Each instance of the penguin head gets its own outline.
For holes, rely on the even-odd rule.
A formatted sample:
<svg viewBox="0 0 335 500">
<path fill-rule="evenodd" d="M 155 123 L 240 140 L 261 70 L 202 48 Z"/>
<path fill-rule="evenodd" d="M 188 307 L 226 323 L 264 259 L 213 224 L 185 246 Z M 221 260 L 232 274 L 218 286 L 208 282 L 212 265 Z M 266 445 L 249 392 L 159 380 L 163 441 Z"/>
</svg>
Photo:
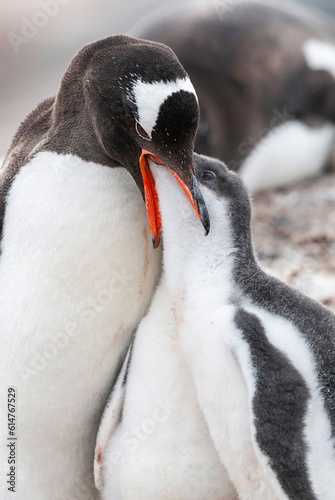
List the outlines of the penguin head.
<svg viewBox="0 0 335 500">
<path fill-rule="evenodd" d="M 196 177 L 208 210 L 211 225 L 209 235 L 204 239 L 202 228 L 194 213 L 186 202 L 181 190 L 168 169 L 159 169 L 152 166 L 153 175 L 156 183 L 161 209 L 165 252 L 164 259 L 170 269 L 174 269 L 173 274 L 176 274 L 176 262 L 181 262 L 182 267 L 192 262 L 196 262 L 197 269 L 203 269 L 209 266 L 216 266 L 219 262 L 227 264 L 227 257 L 238 255 L 238 260 L 244 256 L 248 259 L 254 255 L 251 244 L 251 205 L 247 190 L 239 176 L 227 168 L 225 164 L 218 160 L 194 153 L 194 160 Z"/>
<path fill-rule="evenodd" d="M 207 231 L 209 227 L 208 213 L 194 174 L 193 150 L 199 119 L 199 109 L 197 97 L 191 81 L 172 50 L 163 44 L 122 36 L 113 36 L 91 45 L 84 83 L 84 94 L 97 139 L 105 155 L 128 170 L 144 195 L 154 247 L 159 245 L 161 226 L 158 200 L 154 180 L 151 173 L 148 158 L 158 164 L 167 166 L 174 174 L 191 204 Z"/>
<path fill-rule="evenodd" d="M 239 251 L 243 250 L 250 236 L 251 214 L 251 202 L 247 189 L 238 174 L 228 169 L 224 163 L 216 159 L 200 155 L 194 154 L 194 159 L 196 175 L 205 200 L 208 204 L 208 210 L 212 221 L 211 230 L 214 238 L 218 241 L 224 235 L 227 228 L 229 227 L 234 248 L 238 247 Z"/>
</svg>

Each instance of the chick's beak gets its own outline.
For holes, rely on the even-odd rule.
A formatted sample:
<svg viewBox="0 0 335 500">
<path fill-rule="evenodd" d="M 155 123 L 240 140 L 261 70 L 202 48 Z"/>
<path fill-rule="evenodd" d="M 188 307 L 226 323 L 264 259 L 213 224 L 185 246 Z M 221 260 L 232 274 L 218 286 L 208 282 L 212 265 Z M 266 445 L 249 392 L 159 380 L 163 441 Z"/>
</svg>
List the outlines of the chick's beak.
<svg viewBox="0 0 335 500">
<path fill-rule="evenodd" d="M 207 208 L 194 174 L 192 174 L 192 185 L 189 189 L 182 179 L 169 167 L 157 157 L 148 151 L 142 149 L 142 153 L 139 160 L 144 187 L 145 200 L 150 230 L 154 248 L 158 247 L 160 241 L 161 231 L 161 219 L 158 196 L 155 186 L 155 182 L 149 167 L 148 157 L 156 163 L 166 165 L 174 176 L 183 190 L 190 202 L 195 212 L 205 228 L 205 234 L 208 235 L 210 228 L 210 222 Z"/>
</svg>

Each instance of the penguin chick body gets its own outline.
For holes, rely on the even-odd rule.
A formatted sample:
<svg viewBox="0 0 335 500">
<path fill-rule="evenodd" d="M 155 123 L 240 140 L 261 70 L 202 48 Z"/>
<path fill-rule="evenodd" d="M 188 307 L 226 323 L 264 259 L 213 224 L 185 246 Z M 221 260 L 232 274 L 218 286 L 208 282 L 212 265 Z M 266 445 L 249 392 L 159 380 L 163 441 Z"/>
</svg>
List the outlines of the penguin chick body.
<svg viewBox="0 0 335 500">
<path fill-rule="evenodd" d="M 200 409 L 191 376 L 180 349 L 171 302 L 163 277 L 154 297 L 147 315 L 140 323 L 127 359 L 105 410 L 98 434 L 95 457 L 95 480 L 104 500 L 135 500 L 139 499 L 154 500 L 190 500 L 236 500 L 236 493 L 220 460 L 209 434 L 207 426 Z"/>
<path fill-rule="evenodd" d="M 212 440 L 240 498 L 251 499 L 332 500 L 335 488 L 333 471 L 335 464 L 335 315 L 325 307 L 262 271 L 255 257 L 252 244 L 250 224 L 251 212 L 249 197 L 242 181 L 219 161 L 195 155 L 196 173 L 211 218 L 211 229 L 208 236 L 204 237 L 199 223 L 183 199 L 176 183 L 167 170 L 152 168 L 160 201 L 163 227 L 165 280 L 172 301 L 176 325 L 176 335 L 196 389 L 199 404 L 207 423 Z"/>
</svg>

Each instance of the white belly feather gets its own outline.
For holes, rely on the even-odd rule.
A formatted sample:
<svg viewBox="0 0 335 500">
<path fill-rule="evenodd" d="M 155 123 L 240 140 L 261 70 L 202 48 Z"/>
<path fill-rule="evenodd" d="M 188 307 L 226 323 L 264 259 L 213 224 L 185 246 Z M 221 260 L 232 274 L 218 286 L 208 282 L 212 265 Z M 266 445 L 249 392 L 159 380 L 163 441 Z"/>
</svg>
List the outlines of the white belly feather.
<svg viewBox="0 0 335 500">
<path fill-rule="evenodd" d="M 243 163 L 241 167 L 240 174 L 248 189 L 252 192 L 288 185 L 303 179 L 317 175 L 325 166 L 334 149 L 335 129 L 333 125 L 327 123 L 319 127 L 313 128 L 297 120 L 292 120 L 281 125 L 269 133 L 251 153 Z"/>
<path fill-rule="evenodd" d="M 202 413 L 199 407 L 195 389 L 188 366 L 185 362 L 180 348 L 172 309 L 165 283 L 162 281 L 157 291 L 148 314 L 142 321 L 136 334 L 126 386 L 126 392 L 121 422 L 111 437 L 106 452 L 104 467 L 104 485 L 102 499 L 109 500 L 232 500 L 237 498 L 235 490 L 231 483 L 215 449 Z"/>
<path fill-rule="evenodd" d="M 17 402 L 17 500 L 96 498 L 93 482 L 93 458 L 96 434 L 102 411 L 116 373 L 134 330 L 146 310 L 159 274 L 161 254 L 153 251 L 142 197 L 130 174 L 123 168 L 110 168 L 86 162 L 70 155 L 60 156 L 55 153 L 43 152 L 22 168 L 13 183 L 7 199 L 0 264 L 1 386 L 1 420 L 3 424 L 0 454 L 2 472 L 7 472 L 6 425 L 5 403 L 7 387 L 16 387 L 18 397 Z M 0 499 L 11 498 L 3 480 L 0 487 Z"/>
</svg>

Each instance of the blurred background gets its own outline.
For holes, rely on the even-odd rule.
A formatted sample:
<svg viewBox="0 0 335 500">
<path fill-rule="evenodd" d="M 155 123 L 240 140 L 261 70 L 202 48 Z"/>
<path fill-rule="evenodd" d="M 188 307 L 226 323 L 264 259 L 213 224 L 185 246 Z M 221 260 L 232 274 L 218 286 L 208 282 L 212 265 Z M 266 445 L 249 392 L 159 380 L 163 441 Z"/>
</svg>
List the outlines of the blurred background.
<svg viewBox="0 0 335 500">
<path fill-rule="evenodd" d="M 197 2 L 184 0 L 0 0 L 0 156 L 4 156 L 20 121 L 42 100 L 56 93 L 59 81 L 71 58 L 83 45 L 106 36 L 119 33 L 130 34 L 143 17 L 164 6 L 168 11 L 183 2 L 191 7 Z M 335 16 L 335 0 L 299 0 L 302 4 L 315 6 Z M 237 0 L 229 0 L 231 5 L 238 4 Z M 218 3 L 217 0 L 209 0 L 208 3 Z"/>
</svg>

